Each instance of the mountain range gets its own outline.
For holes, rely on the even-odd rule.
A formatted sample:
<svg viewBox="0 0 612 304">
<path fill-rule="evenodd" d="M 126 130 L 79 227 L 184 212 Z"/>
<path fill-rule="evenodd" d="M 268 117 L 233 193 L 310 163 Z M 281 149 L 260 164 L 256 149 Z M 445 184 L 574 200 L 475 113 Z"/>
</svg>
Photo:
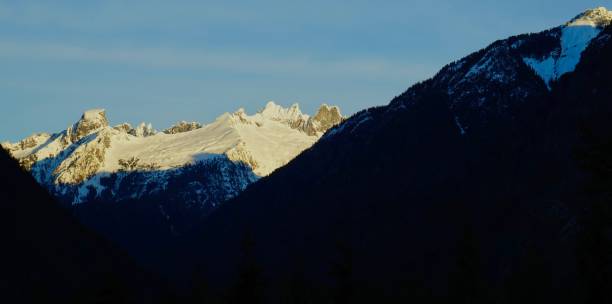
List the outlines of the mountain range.
<svg viewBox="0 0 612 304">
<path fill-rule="evenodd" d="M 181 288 L 199 292 L 194 301 L 241 303 L 424 303 L 523 303 L 528 302 L 603 303 L 612 289 L 612 187 L 612 12 L 602 7 L 583 12 L 563 25 L 541 32 L 519 35 L 498 41 L 442 68 L 434 77 L 414 85 L 385 105 L 366 109 L 344 119 L 337 108 L 323 105 L 315 116 L 302 115 L 297 106 L 283 108 L 269 102 L 258 114 L 248 115 L 241 110 L 223 115 L 211 124 L 181 122 L 159 133 L 145 123 L 134 129 L 128 124 L 109 127 L 104 110 L 90 110 L 66 130 L 52 135 L 38 134 L 4 147 L 84 224 L 119 244 L 153 273 L 163 274 Z"/>
<path fill-rule="evenodd" d="M 16 143 L 2 144 L 36 180 L 64 205 L 72 210 L 82 223 L 123 246 L 133 255 L 147 259 L 151 257 L 150 252 L 157 252 L 167 244 L 161 240 L 170 240 L 187 231 L 225 201 L 237 195 L 249 185 L 287 163 L 295 156 L 318 140 L 327 129 L 341 122 L 344 118 L 337 107 L 322 104 L 313 117 L 302 113 L 296 103 L 286 108 L 269 101 L 264 108 L 254 115 L 249 115 L 242 109 L 219 116 L 214 122 L 203 125 L 196 122 L 180 122 L 160 132 L 155 131 L 150 124 L 141 123 L 136 129 L 126 123 L 110 127 L 104 109 L 87 110 L 77 122 L 57 134 L 37 133 Z"/>
<path fill-rule="evenodd" d="M 209 278 L 220 290 L 235 288 L 249 268 L 243 265 L 256 264 L 260 277 L 249 282 L 265 282 L 267 290 L 260 292 L 267 301 L 285 302 L 276 289 L 316 302 L 331 298 L 340 303 L 370 302 L 513 303 L 535 302 L 594 303 L 606 297 L 611 287 L 610 190 L 609 151 L 612 126 L 612 26 L 612 12 L 602 8 L 586 11 L 565 24 L 539 33 L 520 35 L 501 40 L 444 67 L 434 77 L 413 86 L 386 105 L 361 111 L 327 132 L 320 141 L 273 174 L 260 180 L 210 215 L 184 241 L 180 261 L 184 270 L 199 265 L 208 272 Z"/>
</svg>

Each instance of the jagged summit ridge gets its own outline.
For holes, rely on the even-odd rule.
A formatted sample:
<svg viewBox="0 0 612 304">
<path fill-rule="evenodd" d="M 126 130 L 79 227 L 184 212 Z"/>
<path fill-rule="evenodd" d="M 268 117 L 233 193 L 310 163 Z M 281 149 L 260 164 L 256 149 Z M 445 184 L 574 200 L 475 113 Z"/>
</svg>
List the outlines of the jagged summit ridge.
<svg viewBox="0 0 612 304">
<path fill-rule="evenodd" d="M 186 132 L 201 128 L 202 126 L 203 125 L 197 122 L 192 122 L 180 121 L 171 127 L 162 131 L 163 133 L 170 134 L 174 134 Z"/>
<path fill-rule="evenodd" d="M 223 159 L 248 166 L 253 176 L 265 176 L 288 162 L 302 151 L 314 144 L 327 129 L 343 120 L 338 108 L 322 105 L 314 116 L 304 115 L 296 104 L 286 108 L 269 101 L 262 110 L 250 116 L 243 109 L 221 115 L 210 124 L 180 122 L 162 132 L 158 132 L 149 124 L 142 123 L 134 129 L 128 122 L 109 127 L 105 109 L 86 110 L 77 122 L 65 130 L 51 135 L 44 133 L 36 134 L 14 144 L 2 143 L 39 182 L 65 194 L 67 187 L 77 188 L 73 202 L 82 202 L 93 191 L 102 192 L 104 187 L 98 181 L 105 176 L 135 172 L 152 172 L 147 182 L 155 182 L 156 187 L 164 186 L 164 174 L 158 172 L 180 171 L 183 167 L 200 162 L 217 162 Z M 256 178 L 241 176 L 237 184 L 245 186 Z"/>
<path fill-rule="evenodd" d="M 142 122 L 135 128 L 134 128 L 128 123 L 122 123 L 113 127 L 115 130 L 132 135 L 138 137 L 145 137 L 154 135 L 158 133 L 153 127 L 151 123 L 148 123 Z"/>
<path fill-rule="evenodd" d="M 272 101 L 267 104 L 265 108 L 258 113 L 265 117 L 286 123 L 293 128 L 302 131 L 311 136 L 320 136 L 330 128 L 340 123 L 345 119 L 337 106 L 330 106 L 324 103 L 318 109 L 314 116 L 310 116 L 301 112 L 298 104 L 296 103 L 287 108 L 277 105 Z"/>
<path fill-rule="evenodd" d="M 602 27 L 606 27 L 612 23 L 612 11 L 607 10 L 605 7 L 597 7 L 599 8 L 590 9 L 580 14 L 568 22 L 567 21 L 566 26 L 583 26 Z"/>
<path fill-rule="evenodd" d="M 288 121 L 298 120 L 306 118 L 307 120 L 308 115 L 303 114 L 300 109 L 297 103 L 292 104 L 289 108 L 285 108 L 277 104 L 273 101 L 269 101 L 263 109 L 258 112 L 264 117 L 269 118 L 275 120 L 284 121 Z"/>
</svg>

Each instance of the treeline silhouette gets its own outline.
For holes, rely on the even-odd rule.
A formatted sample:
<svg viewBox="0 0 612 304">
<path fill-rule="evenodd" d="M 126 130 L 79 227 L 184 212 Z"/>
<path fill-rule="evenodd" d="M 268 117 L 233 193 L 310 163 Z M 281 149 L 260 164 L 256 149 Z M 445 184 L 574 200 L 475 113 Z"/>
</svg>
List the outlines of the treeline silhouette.
<svg viewBox="0 0 612 304">
<path fill-rule="evenodd" d="M 55 205 L 44 191 L 2 152 L 2 192 L 9 224 L 14 221 L 15 232 L 6 247 L 16 252 L 4 261 L 3 291 L 13 292 L 25 302 L 51 299 L 69 302 L 274 303 L 608 303 L 612 297 L 612 60 L 612 41 L 598 40 L 584 52 L 575 72 L 565 75 L 549 89 L 524 65 L 510 84 L 493 84 L 487 110 L 465 106 L 452 109 L 444 74 L 418 84 L 392 101 L 391 105 L 360 112 L 360 122 L 346 126 L 349 131 L 323 139 L 286 166 L 249 187 L 244 193 L 215 210 L 190 234 L 181 239 L 167 265 L 161 265 L 175 281 L 177 292 L 169 295 L 111 245 L 85 230 Z M 509 93 L 514 85 L 532 89 L 527 98 L 513 99 Z M 468 134 L 459 133 L 456 115 L 461 115 Z M 484 52 L 476 52 L 468 60 L 479 61 Z M 511 63 L 521 58 L 509 55 L 505 58 Z M 603 32 L 612 37 L 612 26 Z"/>
<path fill-rule="evenodd" d="M 489 89 L 485 78 L 473 85 L 492 90 L 484 109 L 458 105 L 451 109 L 444 74 L 414 86 L 387 105 L 358 113 L 359 123 L 350 120 L 342 132 L 321 140 L 286 166 L 258 182 L 211 214 L 193 235 L 186 237 L 182 269 L 190 269 L 189 265 L 203 265 L 210 289 L 219 292 L 218 301 L 228 301 L 237 290 L 241 257 L 240 241 L 248 230 L 253 242 L 252 255 L 258 267 L 257 285 L 267 303 L 287 302 L 285 294 L 302 294 L 291 290 L 308 290 L 307 295 L 293 298 L 297 302 L 348 303 L 371 302 L 506 303 L 544 302 L 567 303 L 601 303 L 610 298 L 612 219 L 610 208 L 612 119 L 612 42 L 601 38 L 584 52 L 575 72 L 566 74 L 548 88 L 529 68 L 523 66 L 508 87 L 498 83 Z M 530 93 L 517 97 L 508 93 L 517 86 Z M 462 136 L 456 123 L 457 116 L 468 129 Z M 470 62 L 480 61 L 484 52 L 477 52 L 469 58 Z M 511 53 L 505 59 L 510 65 L 521 58 Z M 612 26 L 602 34 L 612 35 Z M 537 40 L 526 47 L 535 48 Z"/>
<path fill-rule="evenodd" d="M 95 233 L 85 228 L 73 218 L 69 211 L 61 207 L 43 188 L 39 186 L 29 173 L 22 170 L 17 163 L 4 149 L 0 148 L 0 185 L 1 221 L 7 227 L 2 230 L 4 240 L 1 252 L 0 291 L 3 303 L 136 303 L 148 302 L 156 303 L 172 296 L 164 281 L 148 274 L 120 249 Z"/>
</svg>

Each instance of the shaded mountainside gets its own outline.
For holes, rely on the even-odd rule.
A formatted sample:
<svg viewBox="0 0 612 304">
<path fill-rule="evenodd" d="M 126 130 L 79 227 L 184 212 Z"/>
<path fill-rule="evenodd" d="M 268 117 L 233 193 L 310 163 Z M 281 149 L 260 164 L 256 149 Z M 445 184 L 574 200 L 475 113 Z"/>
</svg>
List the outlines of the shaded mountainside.
<svg viewBox="0 0 612 304">
<path fill-rule="evenodd" d="M 3 223 L 8 223 L 9 234 L 3 243 L 2 292 L 5 299 L 12 298 L 20 303 L 40 302 L 97 303 L 137 303 L 158 300 L 161 293 L 161 284 L 152 279 L 138 268 L 126 254 L 101 237 L 85 228 L 64 209 L 59 206 L 44 189 L 40 187 L 32 177 L 21 169 L 16 162 L 4 150 L 0 148 L 0 187 Z"/>
<path fill-rule="evenodd" d="M 528 301 L 593 302 L 610 284 L 604 276 L 593 280 L 593 268 L 607 274 L 606 256 L 595 259 L 588 244 L 610 242 L 608 235 L 587 243 L 592 198 L 601 194 L 592 194 L 593 170 L 584 166 L 583 155 L 612 138 L 612 28 L 592 24 L 596 33 L 578 56 L 577 65 L 568 67 L 550 79 L 543 76 L 525 58 L 543 58 L 565 49 L 563 34 L 573 23 L 541 33 L 518 36 L 495 42 L 490 46 L 442 69 L 435 77 L 413 86 L 386 106 L 364 110 L 326 133 L 320 141 L 282 168 L 247 188 L 240 196 L 223 205 L 186 239 L 183 250 L 179 254 L 184 270 L 200 265 L 221 291 L 241 286 L 245 260 L 258 264 L 260 291 L 271 301 L 284 302 L 279 290 L 291 290 L 315 299 L 333 298 L 340 302 L 399 300 L 520 303 Z M 282 284 L 298 281 L 297 291 Z M 245 258 L 244 242 L 251 244 Z M 588 19 L 586 13 L 572 22 Z"/>
<path fill-rule="evenodd" d="M 158 134 L 151 126 L 143 123 L 135 128 L 126 123 L 111 128 L 104 109 L 94 109 L 85 112 L 78 121 L 62 131 L 54 134 L 38 133 L 17 143 L 3 143 L 4 147 L 59 201 L 73 210 L 74 215 L 84 224 L 125 248 L 130 254 L 146 264 L 160 263 L 160 257 L 175 237 L 187 231 L 225 201 L 235 196 L 252 183 L 283 165 L 318 140 L 325 131 L 344 119 L 337 107 L 323 104 L 313 116 L 302 113 L 297 104 L 286 108 L 269 101 L 259 112 L 249 115 L 242 109 L 232 113 L 225 113 L 209 124 L 180 122 Z"/>
<path fill-rule="evenodd" d="M 134 129 L 127 122 L 110 128 L 105 109 L 87 110 L 78 121 L 65 130 L 54 134 L 41 133 L 35 134 L 16 143 L 6 143 L 2 144 L 20 163 L 27 170 L 56 197 L 69 204 L 85 203 L 91 200 L 111 196 L 114 201 L 132 199 L 166 190 L 168 180 L 182 174 L 181 169 L 199 163 L 230 162 L 246 165 L 243 171 L 252 173 L 224 177 L 231 184 L 238 184 L 237 188 L 228 186 L 226 199 L 240 192 L 246 185 L 284 165 L 303 150 L 312 145 L 325 131 L 343 120 L 338 108 L 323 104 L 314 116 L 303 114 L 296 103 L 287 109 L 269 101 L 264 108 L 256 114 L 247 115 L 242 108 L 233 113 L 225 113 L 209 124 L 180 122 L 159 134 L 149 125 L 142 124 Z M 138 173 L 140 189 L 127 191 L 122 180 L 132 173 Z M 185 203 L 199 203 L 203 205 L 215 205 L 222 201 L 198 197 L 193 189 L 194 198 Z"/>
</svg>

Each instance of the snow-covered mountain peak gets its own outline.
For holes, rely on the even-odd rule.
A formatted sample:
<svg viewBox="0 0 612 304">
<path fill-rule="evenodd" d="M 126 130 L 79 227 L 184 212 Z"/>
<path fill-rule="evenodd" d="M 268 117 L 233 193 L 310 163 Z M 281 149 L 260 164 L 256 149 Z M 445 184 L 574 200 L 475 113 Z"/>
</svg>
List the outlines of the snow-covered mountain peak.
<svg viewBox="0 0 612 304">
<path fill-rule="evenodd" d="M 96 120 L 104 120 L 106 119 L 105 114 L 105 109 L 97 108 L 95 109 L 86 110 L 82 115 L 82 120 L 87 120 L 91 121 Z"/>
<path fill-rule="evenodd" d="M 279 105 L 272 101 L 269 101 L 263 109 L 259 113 L 264 117 L 270 119 L 281 121 L 290 121 L 302 119 L 307 119 L 308 115 L 303 114 L 300 109 L 298 104 L 296 102 L 288 108 L 283 107 Z"/>
<path fill-rule="evenodd" d="M 612 22 L 612 12 L 603 7 L 588 10 L 580 14 L 560 28 L 561 35 L 559 39 L 560 49 L 555 49 L 547 56 L 543 58 L 524 57 L 523 59 L 526 64 L 532 67 L 537 74 L 542 78 L 549 87 L 551 83 L 559 78 L 566 73 L 573 72 L 576 66 L 579 62 L 583 51 L 587 48 L 592 40 L 597 37 L 604 27 L 609 26 Z"/>
<path fill-rule="evenodd" d="M 566 24 L 567 27 L 578 26 L 604 27 L 612 24 L 612 11 L 608 11 L 605 7 L 599 7 L 594 9 L 590 9 L 580 14 Z"/>
<path fill-rule="evenodd" d="M 285 164 L 316 142 L 327 129 L 343 120 L 337 107 L 322 105 L 314 116 L 303 114 L 297 104 L 285 108 L 270 101 L 263 110 L 249 116 L 242 108 L 232 113 L 224 113 L 208 124 L 182 121 L 159 133 L 149 124 L 142 123 L 135 128 L 126 122 L 109 128 L 105 111 L 101 109 L 88 110 L 82 115 L 80 120 L 63 131 L 51 135 L 42 133 L 31 136 L 17 143 L 2 143 L 25 169 L 29 169 L 38 181 L 68 196 L 73 195 L 72 202 L 82 202 L 92 186 L 100 191 L 99 180 L 104 177 L 133 173 L 143 175 L 157 189 L 165 184 L 164 178 L 180 173 L 183 169 L 199 163 L 231 162 L 238 166 L 245 165 L 249 175 L 240 177 L 238 184 L 245 186 L 259 176 L 265 176 Z"/>
<path fill-rule="evenodd" d="M 68 135 L 71 141 L 72 142 L 76 142 L 82 138 L 101 129 L 109 126 L 104 109 L 92 109 L 84 112 L 81 117 L 79 121 L 73 125 L 73 127 L 68 129 Z"/>
</svg>

